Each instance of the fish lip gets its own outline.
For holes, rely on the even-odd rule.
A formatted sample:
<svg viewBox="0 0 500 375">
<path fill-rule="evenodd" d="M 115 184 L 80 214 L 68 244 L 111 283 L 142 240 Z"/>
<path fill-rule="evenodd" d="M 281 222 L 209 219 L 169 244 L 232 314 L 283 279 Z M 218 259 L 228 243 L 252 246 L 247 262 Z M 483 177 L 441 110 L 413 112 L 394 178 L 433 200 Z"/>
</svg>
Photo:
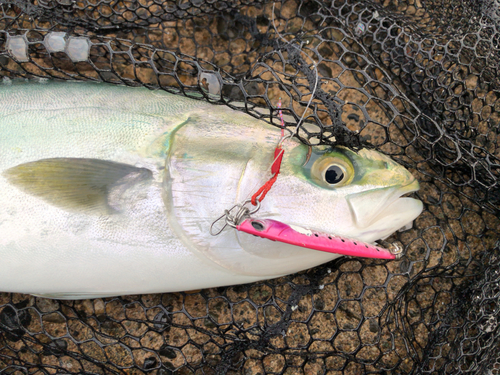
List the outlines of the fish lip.
<svg viewBox="0 0 500 375">
<path fill-rule="evenodd" d="M 371 226 L 383 218 L 385 213 L 387 213 L 387 208 L 404 196 L 420 189 L 419 182 L 412 175 L 412 179 L 404 185 L 393 185 L 378 189 L 355 193 L 346 197 L 353 220 L 354 225 L 360 229 Z M 368 194 L 380 194 L 379 199 L 381 199 L 376 207 L 372 207 L 372 211 L 366 211 L 365 204 L 363 201 Z M 376 197 L 376 195 L 372 195 L 372 197 Z"/>
<path fill-rule="evenodd" d="M 408 197 L 411 193 L 418 191 L 420 187 L 419 181 L 414 178 L 409 183 L 398 188 L 398 196 L 388 201 L 385 209 L 380 212 L 373 220 L 371 224 L 373 224 L 383 219 L 385 211 L 388 211 L 391 206 L 397 205 L 397 202 L 404 198 L 405 199 L 410 199 L 419 200 L 414 198 Z"/>
<path fill-rule="evenodd" d="M 421 207 L 418 213 L 416 211 L 413 217 L 407 222 L 413 222 L 420 214 L 422 210 L 422 204 L 420 200 L 412 197 L 407 197 L 412 193 L 419 190 L 419 184 L 417 180 L 415 180 L 410 183 L 402 187 L 400 191 L 402 193 L 398 197 L 392 200 L 388 201 L 386 207 L 379 214 L 375 216 L 373 220 L 370 224 L 370 227 L 377 226 L 378 223 L 385 220 L 390 216 L 392 212 L 397 211 L 403 202 L 404 201 L 408 202 L 413 200 L 416 206 L 418 201 Z M 400 228 L 394 228 L 394 231 L 398 230 Z M 402 226 L 406 225 L 408 223 L 404 223 Z"/>
</svg>

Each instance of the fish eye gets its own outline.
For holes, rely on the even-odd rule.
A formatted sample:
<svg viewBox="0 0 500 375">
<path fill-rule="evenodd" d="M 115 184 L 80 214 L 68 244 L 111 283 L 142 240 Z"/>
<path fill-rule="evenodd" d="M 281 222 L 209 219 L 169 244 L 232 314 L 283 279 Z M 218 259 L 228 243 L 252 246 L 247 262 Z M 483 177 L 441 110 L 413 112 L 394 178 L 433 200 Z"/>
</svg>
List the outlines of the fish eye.
<svg viewBox="0 0 500 375">
<path fill-rule="evenodd" d="M 354 167 L 350 159 L 340 152 L 335 150 L 318 155 L 320 157 L 311 158 L 311 163 L 306 168 L 309 166 L 310 175 L 312 182 L 322 187 L 330 189 L 336 189 L 349 184 L 354 179 L 355 173 Z"/>
<path fill-rule="evenodd" d="M 328 184 L 332 185 L 336 185 L 340 183 L 345 179 L 346 175 L 346 171 L 345 170 L 342 166 L 335 164 L 328 166 L 327 168 L 324 175 L 324 179 Z"/>
</svg>

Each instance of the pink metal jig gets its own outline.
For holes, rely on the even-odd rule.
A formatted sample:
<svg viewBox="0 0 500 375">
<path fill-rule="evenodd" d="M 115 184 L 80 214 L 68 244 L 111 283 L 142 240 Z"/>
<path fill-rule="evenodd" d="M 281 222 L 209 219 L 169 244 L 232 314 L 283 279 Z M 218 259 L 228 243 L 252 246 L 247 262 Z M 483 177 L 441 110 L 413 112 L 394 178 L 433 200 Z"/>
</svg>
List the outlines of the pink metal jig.
<svg viewBox="0 0 500 375">
<path fill-rule="evenodd" d="M 398 259 L 400 255 L 400 250 L 392 252 L 390 250 L 359 241 L 319 232 L 312 231 L 302 228 L 291 226 L 281 222 L 269 219 L 257 219 L 247 218 L 238 225 L 235 226 L 237 230 L 260 237 L 310 249 L 350 256 L 383 259 Z"/>
</svg>

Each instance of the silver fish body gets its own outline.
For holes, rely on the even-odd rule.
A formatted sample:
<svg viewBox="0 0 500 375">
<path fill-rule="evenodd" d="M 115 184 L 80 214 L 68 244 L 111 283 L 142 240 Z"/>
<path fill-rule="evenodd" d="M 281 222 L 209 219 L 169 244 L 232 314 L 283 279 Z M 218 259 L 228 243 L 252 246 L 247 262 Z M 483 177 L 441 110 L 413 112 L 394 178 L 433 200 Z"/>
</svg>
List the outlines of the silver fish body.
<svg viewBox="0 0 500 375">
<path fill-rule="evenodd" d="M 0 290 L 41 295 L 54 298 L 75 299 L 131 294 L 178 291 L 251 282 L 299 271 L 334 259 L 336 255 L 273 242 L 228 229 L 215 237 L 208 234 L 211 223 L 227 209 L 251 195 L 265 180 L 281 133 L 276 128 L 230 109 L 157 91 L 90 83 L 49 83 L 44 84 L 24 83 L 0 85 Z M 410 222 L 422 211 L 420 201 L 400 196 L 418 189 L 418 183 L 410 173 L 387 157 L 374 151 L 363 150 L 357 154 L 345 149 L 316 148 L 310 157 L 307 147 L 294 140 L 285 142 L 285 155 L 280 176 L 256 215 L 370 242 L 386 236 Z M 342 183 L 332 187 L 325 182 L 324 171 L 335 163 L 339 164 L 346 177 Z"/>
</svg>

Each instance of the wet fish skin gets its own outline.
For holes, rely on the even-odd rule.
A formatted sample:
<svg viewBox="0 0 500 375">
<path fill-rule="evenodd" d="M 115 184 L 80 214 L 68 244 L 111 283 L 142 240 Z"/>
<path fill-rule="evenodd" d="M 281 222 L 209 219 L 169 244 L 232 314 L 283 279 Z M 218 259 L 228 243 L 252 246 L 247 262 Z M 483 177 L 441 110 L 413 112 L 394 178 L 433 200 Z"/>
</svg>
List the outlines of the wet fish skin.
<svg viewBox="0 0 500 375">
<path fill-rule="evenodd" d="M 228 229 L 216 237 L 210 236 L 208 229 L 213 220 L 236 203 L 243 200 L 264 183 L 280 133 L 278 129 L 230 109 L 158 91 L 92 83 L 50 82 L 45 84 L 21 83 L 0 86 L 0 257 L 0 290 L 34 294 L 63 299 L 78 299 L 128 294 L 178 291 L 251 282 L 299 271 L 333 259 L 334 255 L 269 241 Z M 293 139 L 284 144 L 286 150 L 279 179 L 262 204 L 257 217 L 276 219 L 285 223 L 370 241 L 386 236 L 410 222 L 422 211 L 420 201 L 399 196 L 418 189 L 418 183 L 408 171 L 382 154 L 366 149 L 356 154 L 343 148 L 316 148 L 307 162 L 308 148 Z M 349 176 L 344 186 L 332 187 L 325 183 L 323 169 L 333 162 L 342 164 Z"/>
</svg>

